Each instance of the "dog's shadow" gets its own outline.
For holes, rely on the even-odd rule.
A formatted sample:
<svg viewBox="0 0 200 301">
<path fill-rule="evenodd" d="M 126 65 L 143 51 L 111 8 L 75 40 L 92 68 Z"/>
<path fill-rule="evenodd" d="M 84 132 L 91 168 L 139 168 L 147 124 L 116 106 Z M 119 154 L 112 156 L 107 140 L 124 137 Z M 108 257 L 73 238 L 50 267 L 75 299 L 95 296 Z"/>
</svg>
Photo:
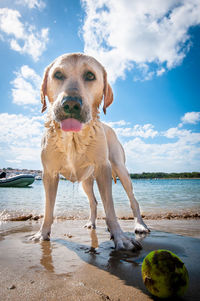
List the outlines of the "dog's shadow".
<svg viewBox="0 0 200 301">
<path fill-rule="evenodd" d="M 141 273 L 141 268 L 143 260 L 147 253 L 142 250 L 133 252 L 131 251 L 116 251 L 113 246 L 113 241 L 105 241 L 98 245 L 98 240 L 96 230 L 93 229 L 89 231 L 91 240 L 91 244 L 90 246 L 78 243 L 71 240 L 59 239 L 53 239 L 50 241 L 46 241 L 41 243 L 42 255 L 40 262 L 47 271 L 51 272 L 55 272 L 54 262 L 53 247 L 56 244 L 61 245 L 65 247 L 71 251 L 75 252 L 78 257 L 84 262 L 90 265 L 96 266 L 99 269 L 106 271 L 111 274 L 116 276 L 120 279 L 123 280 L 126 285 L 133 286 L 147 293 L 143 283 Z"/>
<path fill-rule="evenodd" d="M 50 241 L 45 241 L 40 243 L 41 251 L 41 257 L 40 262 L 47 272 L 58 274 L 62 274 L 70 277 L 70 264 L 77 263 L 77 268 L 80 263 L 86 273 L 86 277 L 96 277 L 90 270 L 90 266 L 105 271 L 110 274 L 115 276 L 119 279 L 126 285 L 134 287 L 146 294 L 150 296 L 142 281 L 141 269 L 143 260 L 148 253 L 154 250 L 161 249 L 169 250 L 184 260 L 184 261 L 189 273 L 190 281 L 188 290 L 185 296 L 181 298 L 176 297 L 176 300 L 197 300 L 199 296 L 199 287 L 198 283 L 199 267 L 199 258 L 197 250 L 198 250 L 200 246 L 199 239 L 192 238 L 161 231 L 153 231 L 146 236 L 137 238 L 137 240 L 142 240 L 143 249 L 136 252 L 115 251 L 112 241 L 101 241 L 99 245 L 96 230 L 90 230 L 90 244 L 86 238 L 87 244 L 82 244 L 74 241 L 74 238 L 64 239 L 53 239 Z M 70 251 L 72 255 L 63 252 L 63 248 Z M 152 300 L 159 300 L 155 297 L 151 296 Z M 78 264 L 77 255 L 80 259 Z M 86 263 L 85 268 L 82 262 Z M 130 233 L 125 233 L 128 235 L 133 235 Z M 60 253 L 55 253 L 57 249 Z"/>
</svg>

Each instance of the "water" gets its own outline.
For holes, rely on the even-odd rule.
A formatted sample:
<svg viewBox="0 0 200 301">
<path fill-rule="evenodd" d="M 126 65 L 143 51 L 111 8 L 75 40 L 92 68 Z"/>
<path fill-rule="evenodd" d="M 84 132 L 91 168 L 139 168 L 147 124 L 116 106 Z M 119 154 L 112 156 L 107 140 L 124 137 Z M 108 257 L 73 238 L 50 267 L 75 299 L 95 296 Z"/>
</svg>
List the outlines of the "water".
<svg viewBox="0 0 200 301">
<path fill-rule="evenodd" d="M 196 212 L 196 211 L 200 212 L 200 179 L 189 179 L 185 180 L 181 179 L 161 179 L 157 180 L 133 180 L 134 191 L 136 198 L 140 204 L 141 212 L 147 215 L 172 212 L 179 212 L 183 213 L 189 211 Z M 42 181 L 35 181 L 31 188 L 0 188 L 0 220 L 4 220 L 23 215 L 33 214 L 34 215 L 39 215 L 44 213 L 44 193 Z M 55 207 L 55 216 L 65 218 L 74 219 L 87 218 L 89 214 L 89 202 L 82 189 L 82 185 L 77 183 L 73 184 L 71 182 L 60 180 Z M 113 196 L 117 215 L 119 218 L 126 217 L 132 217 L 132 211 L 131 211 L 128 198 L 119 180 L 116 185 L 113 182 Z M 98 201 L 98 217 L 104 217 L 104 212 L 102 203 L 96 185 L 95 186 L 95 194 Z"/>
</svg>

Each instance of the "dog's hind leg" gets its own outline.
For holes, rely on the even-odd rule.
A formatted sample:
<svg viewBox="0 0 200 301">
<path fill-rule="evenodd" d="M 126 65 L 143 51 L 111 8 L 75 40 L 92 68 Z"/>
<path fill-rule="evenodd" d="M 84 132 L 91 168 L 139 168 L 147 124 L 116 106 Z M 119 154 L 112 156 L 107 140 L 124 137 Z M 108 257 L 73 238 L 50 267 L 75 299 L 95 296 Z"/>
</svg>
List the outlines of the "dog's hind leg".
<svg viewBox="0 0 200 301">
<path fill-rule="evenodd" d="M 90 206 L 90 216 L 88 221 L 84 227 L 91 229 L 89 228 L 91 228 L 95 229 L 96 227 L 97 209 L 97 204 L 98 204 L 94 194 L 93 187 L 94 182 L 94 178 L 93 177 L 89 177 L 88 179 L 82 182 L 82 186 L 89 200 Z"/>
</svg>

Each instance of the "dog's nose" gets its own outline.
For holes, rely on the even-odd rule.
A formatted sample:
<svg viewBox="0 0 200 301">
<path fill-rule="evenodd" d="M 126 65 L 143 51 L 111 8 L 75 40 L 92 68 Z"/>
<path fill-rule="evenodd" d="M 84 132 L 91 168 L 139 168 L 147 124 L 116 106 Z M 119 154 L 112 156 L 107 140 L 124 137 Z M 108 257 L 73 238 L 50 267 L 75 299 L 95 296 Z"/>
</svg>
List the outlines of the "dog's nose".
<svg viewBox="0 0 200 301">
<path fill-rule="evenodd" d="M 72 113 L 79 114 L 81 110 L 82 104 L 82 98 L 77 96 L 66 96 L 65 98 L 64 96 L 61 102 L 61 106 L 65 109 L 63 110 L 67 113 Z"/>
</svg>

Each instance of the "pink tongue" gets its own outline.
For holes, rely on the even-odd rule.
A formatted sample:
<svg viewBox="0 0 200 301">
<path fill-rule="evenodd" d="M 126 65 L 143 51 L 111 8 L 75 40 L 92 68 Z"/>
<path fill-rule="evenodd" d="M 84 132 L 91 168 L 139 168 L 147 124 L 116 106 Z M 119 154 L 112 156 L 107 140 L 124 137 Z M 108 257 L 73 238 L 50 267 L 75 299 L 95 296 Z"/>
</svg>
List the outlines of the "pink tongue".
<svg viewBox="0 0 200 301">
<path fill-rule="evenodd" d="M 72 131 L 77 132 L 81 130 L 82 128 L 82 123 L 81 123 L 77 120 L 73 118 L 70 118 L 66 119 L 62 121 L 61 122 L 61 127 L 63 131 Z"/>
</svg>

